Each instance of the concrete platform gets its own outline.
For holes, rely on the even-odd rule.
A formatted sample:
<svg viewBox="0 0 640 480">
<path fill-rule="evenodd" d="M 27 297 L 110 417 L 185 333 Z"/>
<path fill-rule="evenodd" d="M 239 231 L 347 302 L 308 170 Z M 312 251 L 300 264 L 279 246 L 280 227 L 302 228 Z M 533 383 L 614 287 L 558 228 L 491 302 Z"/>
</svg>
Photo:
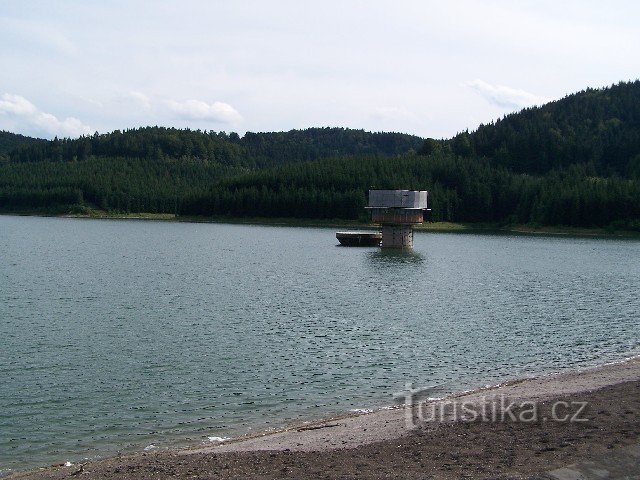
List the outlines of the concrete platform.
<svg viewBox="0 0 640 480">
<path fill-rule="evenodd" d="M 353 231 L 349 232 L 337 232 L 336 237 L 342 246 L 358 247 L 373 246 L 379 246 L 382 240 L 382 233 L 373 231 Z"/>
</svg>

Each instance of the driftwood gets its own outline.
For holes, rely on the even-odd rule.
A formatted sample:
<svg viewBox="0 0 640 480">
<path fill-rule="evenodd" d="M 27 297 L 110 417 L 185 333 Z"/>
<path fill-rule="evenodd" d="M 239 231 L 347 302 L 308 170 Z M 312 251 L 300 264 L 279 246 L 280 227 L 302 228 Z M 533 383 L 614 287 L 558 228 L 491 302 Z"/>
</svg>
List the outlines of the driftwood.
<svg viewBox="0 0 640 480">
<path fill-rule="evenodd" d="M 316 426 L 302 427 L 297 429 L 298 432 L 306 431 L 315 430 L 340 426 L 340 424 L 326 424 L 324 425 Z"/>
</svg>

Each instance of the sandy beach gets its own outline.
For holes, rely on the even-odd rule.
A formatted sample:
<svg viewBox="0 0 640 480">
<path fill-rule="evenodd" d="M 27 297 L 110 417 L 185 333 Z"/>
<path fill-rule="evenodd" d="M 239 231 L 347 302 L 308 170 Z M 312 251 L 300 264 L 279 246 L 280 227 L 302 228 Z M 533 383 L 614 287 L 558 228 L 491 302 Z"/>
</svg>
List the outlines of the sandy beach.
<svg viewBox="0 0 640 480">
<path fill-rule="evenodd" d="M 59 465 L 11 475 L 12 479 L 59 479 L 80 476 L 87 479 L 122 478 L 327 478 L 565 478 L 547 473 L 590 459 L 615 458 L 614 454 L 629 455 L 626 449 L 636 447 L 640 441 L 640 357 L 626 361 L 573 372 L 528 379 L 454 395 L 438 400 L 422 400 L 415 402 L 421 409 L 404 407 L 329 419 L 323 422 L 299 424 L 278 432 L 231 440 L 218 445 L 163 452 L 144 452 L 67 466 Z"/>
</svg>

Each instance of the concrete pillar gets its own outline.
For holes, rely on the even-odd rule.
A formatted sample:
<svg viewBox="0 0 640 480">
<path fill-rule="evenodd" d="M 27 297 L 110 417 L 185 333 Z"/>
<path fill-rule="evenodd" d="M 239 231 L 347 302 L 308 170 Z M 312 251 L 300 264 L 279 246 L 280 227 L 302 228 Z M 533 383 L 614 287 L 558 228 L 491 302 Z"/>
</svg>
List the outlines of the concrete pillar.
<svg viewBox="0 0 640 480">
<path fill-rule="evenodd" d="M 382 225 L 382 248 L 396 248 L 413 249 L 413 229 L 412 225 Z"/>
</svg>

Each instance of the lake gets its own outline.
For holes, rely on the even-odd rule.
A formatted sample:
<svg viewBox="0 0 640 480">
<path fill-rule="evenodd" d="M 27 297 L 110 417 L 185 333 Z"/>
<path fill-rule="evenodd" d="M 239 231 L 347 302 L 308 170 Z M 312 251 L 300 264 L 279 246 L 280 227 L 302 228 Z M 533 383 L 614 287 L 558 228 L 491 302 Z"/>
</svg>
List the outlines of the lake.
<svg viewBox="0 0 640 480">
<path fill-rule="evenodd" d="M 230 437 L 351 410 L 389 406 L 407 382 L 439 386 L 444 393 L 517 378 L 589 366 L 640 354 L 640 244 L 639 240 L 488 234 L 443 234 L 416 232 L 413 253 L 336 246 L 335 229 L 0 216 L 0 472 L 105 455 L 117 452 L 209 443 L 211 437 Z"/>
</svg>

